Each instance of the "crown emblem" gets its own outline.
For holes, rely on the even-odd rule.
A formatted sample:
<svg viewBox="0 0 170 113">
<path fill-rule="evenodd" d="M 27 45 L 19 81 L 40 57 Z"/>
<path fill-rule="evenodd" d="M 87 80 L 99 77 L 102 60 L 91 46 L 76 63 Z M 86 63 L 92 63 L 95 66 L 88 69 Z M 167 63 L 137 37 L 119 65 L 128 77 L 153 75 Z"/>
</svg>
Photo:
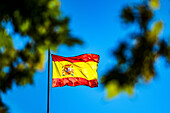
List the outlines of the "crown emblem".
<svg viewBox="0 0 170 113">
<path fill-rule="evenodd" d="M 62 70 L 63 74 L 62 72 L 63 76 L 69 75 L 73 75 L 71 76 L 75 75 L 73 73 L 73 66 L 71 64 L 67 64 L 63 66 L 62 67 L 63 72 Z"/>
</svg>

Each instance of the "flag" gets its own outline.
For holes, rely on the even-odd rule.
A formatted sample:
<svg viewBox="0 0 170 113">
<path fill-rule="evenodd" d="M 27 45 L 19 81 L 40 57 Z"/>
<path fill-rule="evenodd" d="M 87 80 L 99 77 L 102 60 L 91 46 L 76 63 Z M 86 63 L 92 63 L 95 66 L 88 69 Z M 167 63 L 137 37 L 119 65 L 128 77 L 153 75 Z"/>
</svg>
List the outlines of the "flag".
<svg viewBox="0 0 170 113">
<path fill-rule="evenodd" d="M 85 54 L 73 57 L 64 57 L 52 54 L 53 73 L 52 82 L 52 87 L 61 87 L 66 85 L 71 86 L 76 86 L 81 85 L 90 86 L 91 88 L 99 86 L 98 85 L 97 77 L 98 79 L 97 69 L 99 61 L 99 55 L 93 54 Z"/>
</svg>

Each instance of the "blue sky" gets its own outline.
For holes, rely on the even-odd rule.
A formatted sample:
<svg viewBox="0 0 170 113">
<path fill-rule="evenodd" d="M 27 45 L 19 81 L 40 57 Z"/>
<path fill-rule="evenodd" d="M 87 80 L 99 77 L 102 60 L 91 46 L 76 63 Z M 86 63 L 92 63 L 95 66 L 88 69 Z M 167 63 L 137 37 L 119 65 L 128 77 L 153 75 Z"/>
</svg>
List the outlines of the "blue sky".
<svg viewBox="0 0 170 113">
<path fill-rule="evenodd" d="M 157 72 L 157 76 L 153 80 L 148 83 L 144 83 L 142 82 L 136 85 L 134 95 L 129 97 L 126 93 L 122 93 L 111 100 L 107 100 L 105 91 L 100 83 L 98 88 L 92 88 L 84 86 L 72 87 L 50 88 L 50 113 L 108 113 L 170 113 L 170 86 L 169 82 L 170 78 L 169 74 L 170 72 L 170 66 L 168 69 L 165 65 L 165 60 L 161 57 L 155 64 L 155 68 Z M 120 12 L 124 6 L 135 2 L 139 2 L 142 0 L 61 0 L 61 9 L 64 15 L 70 17 L 70 24 L 71 33 L 76 36 L 81 38 L 85 42 L 83 46 L 77 45 L 70 48 L 64 45 L 59 46 L 57 52 L 51 52 L 55 54 L 68 57 L 86 53 L 94 53 L 100 55 L 100 61 L 98 70 L 99 78 L 107 72 L 115 62 L 115 60 L 112 56 L 112 50 L 119 45 L 119 41 L 126 40 L 129 32 L 135 30 L 136 26 L 131 27 L 123 25 L 120 19 Z M 47 63 L 47 51 L 46 56 L 45 66 L 44 70 L 35 73 L 33 85 L 27 85 L 23 87 L 16 86 L 14 82 L 13 88 L 5 93 L 7 94 L 2 94 L 2 98 L 5 103 L 10 107 L 10 113 L 46 113 L 47 93 L 47 76 L 48 72 Z M 167 0 L 161 0 L 161 9 L 155 12 L 154 20 L 163 20 L 164 24 L 164 32 L 161 33 L 161 38 L 170 36 L 169 28 L 170 24 L 169 19 L 170 15 L 169 10 L 167 6 L 170 6 L 170 2 Z M 19 34 L 14 37 L 14 42 L 16 47 L 21 48 L 24 46 L 17 40 L 20 36 Z M 9 27 L 11 29 L 10 24 Z"/>
</svg>

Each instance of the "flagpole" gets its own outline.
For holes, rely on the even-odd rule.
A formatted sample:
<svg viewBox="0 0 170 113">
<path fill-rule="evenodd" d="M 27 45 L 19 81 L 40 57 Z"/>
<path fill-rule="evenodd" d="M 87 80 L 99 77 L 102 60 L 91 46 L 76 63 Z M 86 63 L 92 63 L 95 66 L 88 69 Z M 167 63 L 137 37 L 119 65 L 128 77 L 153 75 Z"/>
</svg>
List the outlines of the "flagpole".
<svg viewBox="0 0 170 113">
<path fill-rule="evenodd" d="M 49 96 L 50 82 L 50 49 L 48 49 L 48 87 L 47 100 L 47 113 L 49 113 Z"/>
</svg>

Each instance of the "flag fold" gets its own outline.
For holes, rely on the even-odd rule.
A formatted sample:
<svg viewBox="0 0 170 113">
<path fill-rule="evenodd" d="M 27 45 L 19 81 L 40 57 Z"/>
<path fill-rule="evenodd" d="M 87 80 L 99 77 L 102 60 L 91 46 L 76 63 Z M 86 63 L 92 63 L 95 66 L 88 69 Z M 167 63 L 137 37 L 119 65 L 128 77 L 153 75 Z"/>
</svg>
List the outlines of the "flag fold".
<svg viewBox="0 0 170 113">
<path fill-rule="evenodd" d="M 81 85 L 90 86 L 91 88 L 96 87 L 98 86 L 98 82 L 97 80 L 98 76 L 97 73 L 97 69 L 99 61 L 99 55 L 93 54 L 85 54 L 73 57 L 64 57 L 52 54 L 53 73 L 52 83 L 52 87 L 61 87 L 66 85 L 71 86 L 76 86 Z"/>
</svg>

